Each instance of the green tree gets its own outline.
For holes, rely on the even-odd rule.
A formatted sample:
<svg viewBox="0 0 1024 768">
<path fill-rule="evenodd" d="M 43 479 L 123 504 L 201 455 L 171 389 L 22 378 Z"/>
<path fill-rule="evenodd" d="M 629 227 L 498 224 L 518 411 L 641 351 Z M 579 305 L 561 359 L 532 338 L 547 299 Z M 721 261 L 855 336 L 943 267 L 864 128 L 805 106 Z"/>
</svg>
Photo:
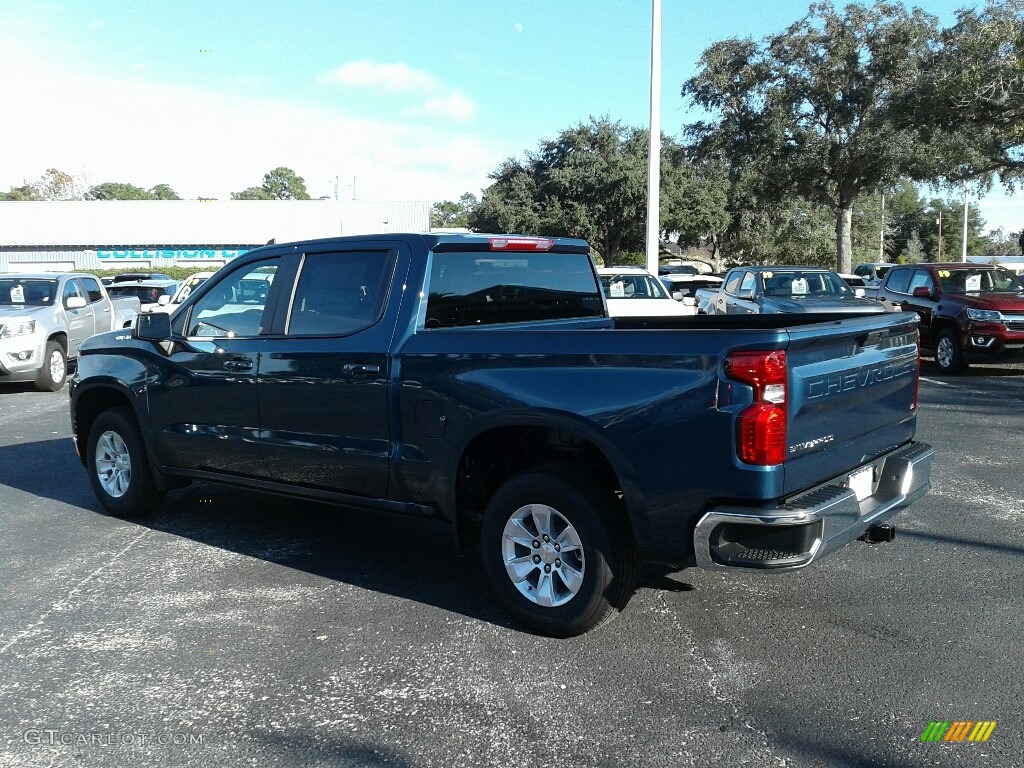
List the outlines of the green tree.
<svg viewBox="0 0 1024 768">
<path fill-rule="evenodd" d="M 106 182 L 95 186 L 90 189 L 88 195 L 91 199 L 100 200 L 143 200 L 152 199 L 151 194 L 144 189 L 128 183 L 118 182 Z"/>
<path fill-rule="evenodd" d="M 587 239 L 608 267 L 619 262 L 625 253 L 643 251 L 646 228 L 648 132 L 604 117 L 591 119 L 561 132 L 556 139 L 541 142 L 536 152 L 527 152 L 524 159 L 507 158 L 490 176 L 494 183 L 484 190 L 480 203 L 469 214 L 470 227 L 478 231 L 565 236 Z M 688 227 L 697 228 L 715 219 L 711 214 L 698 223 L 695 216 L 688 219 L 678 207 L 681 199 L 697 206 L 698 196 L 689 197 L 680 191 L 696 183 L 700 176 L 686 165 L 684 154 L 677 143 L 663 135 L 661 165 L 661 217 L 666 229 L 681 232 Z"/>
<path fill-rule="evenodd" d="M 275 198 L 262 187 L 250 187 L 238 192 L 231 193 L 231 200 L 270 200 Z"/>
<path fill-rule="evenodd" d="M 938 146 L 943 160 L 942 178 L 952 182 L 971 179 L 983 190 L 991 185 L 994 172 L 1010 188 L 1024 175 L 1024 4 L 1019 0 L 989 0 L 982 10 L 966 9 L 958 11 L 956 24 L 942 32 L 940 45 L 925 73 L 925 79 L 911 114 L 927 114 L 931 119 L 919 122 L 918 127 L 928 140 Z"/>
<path fill-rule="evenodd" d="M 1019 235 L 1015 232 L 1007 232 L 1004 228 L 1000 227 L 987 233 L 983 239 L 983 243 L 978 255 L 991 256 L 1005 256 L 1014 255 L 1018 249 L 1018 238 L 1024 244 L 1024 230 Z"/>
<path fill-rule="evenodd" d="M 152 199 L 161 200 L 179 200 L 181 199 L 177 193 L 167 183 L 162 183 L 156 185 L 148 190 L 148 193 Z"/>
<path fill-rule="evenodd" d="M 38 201 L 43 199 L 37 187 L 31 183 L 25 182 L 21 187 L 11 187 L 7 193 L 0 192 L 0 200 L 5 201 Z"/>
<path fill-rule="evenodd" d="M 446 200 L 434 204 L 431 209 L 431 228 L 469 228 L 469 214 L 478 203 L 476 196 L 469 192 L 465 192 L 457 202 Z"/>
<path fill-rule="evenodd" d="M 701 158 L 718 158 L 753 175 L 759 197 L 780 202 L 795 195 L 826 207 L 834 216 L 836 267 L 848 273 L 852 259 L 852 222 L 854 205 L 862 192 L 878 190 L 904 177 L 925 178 L 935 175 L 935 159 L 915 128 L 906 124 L 907 99 L 928 61 L 938 30 L 936 19 L 922 11 L 883 1 L 871 7 L 850 4 L 840 13 L 829 2 L 814 3 L 805 18 L 759 44 L 751 40 L 729 39 L 713 44 L 701 56 L 698 73 L 682 86 L 682 95 L 718 118 L 686 127 Z"/>
<path fill-rule="evenodd" d="M 292 169 L 285 167 L 277 167 L 264 175 L 262 189 L 273 199 L 307 200 L 311 199 L 306 189 L 304 179 L 296 174 Z"/>
</svg>

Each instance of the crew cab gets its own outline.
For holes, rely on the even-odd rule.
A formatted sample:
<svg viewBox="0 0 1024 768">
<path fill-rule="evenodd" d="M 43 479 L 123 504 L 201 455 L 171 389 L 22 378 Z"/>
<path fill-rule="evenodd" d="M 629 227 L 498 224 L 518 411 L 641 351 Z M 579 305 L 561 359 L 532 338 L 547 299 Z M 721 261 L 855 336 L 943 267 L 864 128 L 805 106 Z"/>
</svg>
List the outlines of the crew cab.
<svg viewBox="0 0 1024 768">
<path fill-rule="evenodd" d="M 479 545 L 491 589 L 511 614 L 536 631 L 561 637 L 586 632 L 622 610 L 637 584 L 639 561 L 775 573 L 802 569 L 859 537 L 887 538 L 887 520 L 927 492 L 933 450 L 914 440 L 918 366 L 917 319 L 913 314 L 610 318 L 587 243 L 582 240 L 471 234 L 382 234 L 272 245 L 245 253 L 208 278 L 172 313 L 142 314 L 132 332 L 100 335 L 87 342 L 69 389 L 74 442 L 101 505 L 115 515 L 136 516 L 156 511 L 170 488 L 196 481 L 211 481 L 355 508 L 437 518 L 450 527 L 458 545 Z"/>
<path fill-rule="evenodd" d="M 112 300 L 96 276 L 87 274 L 65 273 L 0 273 L 0 383 L 32 381 L 42 391 L 56 391 L 63 387 L 67 376 L 68 363 L 76 360 L 82 342 L 92 334 L 131 326 L 139 309 L 139 302 L 134 299 Z"/>
<path fill-rule="evenodd" d="M 899 265 L 891 268 L 878 292 L 878 299 L 898 303 L 904 311 L 913 311 L 919 315 L 922 345 L 932 352 L 938 368 L 949 373 L 960 373 L 972 362 L 1024 356 L 1024 282 L 1008 270 L 997 266 L 955 262 Z"/>
<path fill-rule="evenodd" d="M 830 313 L 869 313 L 885 311 L 885 307 L 878 302 L 859 297 L 838 274 L 826 269 L 802 266 L 749 266 L 730 269 L 726 274 L 723 283 L 714 299 L 706 304 L 705 312 L 717 314 L 767 314 Z"/>
</svg>

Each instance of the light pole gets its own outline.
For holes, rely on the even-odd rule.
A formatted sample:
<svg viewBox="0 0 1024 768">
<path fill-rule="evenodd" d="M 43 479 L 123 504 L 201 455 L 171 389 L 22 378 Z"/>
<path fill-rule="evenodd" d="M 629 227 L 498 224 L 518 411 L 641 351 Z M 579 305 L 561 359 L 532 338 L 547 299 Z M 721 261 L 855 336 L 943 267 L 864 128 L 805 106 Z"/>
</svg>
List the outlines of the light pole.
<svg viewBox="0 0 1024 768">
<path fill-rule="evenodd" d="M 652 28 L 651 51 L 648 184 L 646 247 L 646 265 L 649 272 L 654 275 L 658 274 L 660 235 L 659 211 L 660 205 L 660 109 L 661 74 L 661 0 L 652 0 Z"/>
<path fill-rule="evenodd" d="M 964 213 L 963 224 L 962 250 L 961 255 L 961 261 L 967 263 L 967 249 L 968 227 L 968 213 L 969 209 L 968 204 L 968 191 L 966 181 L 964 184 L 964 192 L 963 209 Z"/>
<path fill-rule="evenodd" d="M 937 261 L 941 262 L 942 250 L 942 210 L 940 206 L 938 214 L 938 217 L 936 221 L 938 225 L 938 248 Z"/>
</svg>

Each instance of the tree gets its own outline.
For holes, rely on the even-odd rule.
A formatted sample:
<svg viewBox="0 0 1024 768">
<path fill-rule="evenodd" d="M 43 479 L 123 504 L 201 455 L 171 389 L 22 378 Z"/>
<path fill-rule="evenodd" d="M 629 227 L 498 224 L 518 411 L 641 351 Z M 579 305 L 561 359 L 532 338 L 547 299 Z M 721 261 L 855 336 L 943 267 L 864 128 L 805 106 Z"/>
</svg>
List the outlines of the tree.
<svg viewBox="0 0 1024 768">
<path fill-rule="evenodd" d="M 478 203 L 476 196 L 466 191 L 457 202 L 446 200 L 434 204 L 431 209 L 431 228 L 469 228 L 469 214 Z"/>
<path fill-rule="evenodd" d="M 26 181 L 21 187 L 11 187 L 9 191 L 5 193 L 0 192 L 0 201 L 38 201 L 43 199 L 36 186 Z"/>
<path fill-rule="evenodd" d="M 647 131 L 606 118 L 591 119 L 561 132 L 556 139 L 541 142 L 536 152 L 527 152 L 524 159 L 507 158 L 489 177 L 495 182 L 484 191 L 479 204 L 469 213 L 470 226 L 475 230 L 502 233 L 542 234 L 586 238 L 608 267 L 614 265 L 625 252 L 643 251 L 646 228 Z M 675 141 L 662 136 L 661 187 L 666 191 L 661 202 L 661 219 L 670 230 L 681 231 L 687 226 L 697 228 L 678 207 L 681 199 L 691 199 L 694 206 L 699 200 L 678 192 L 678 188 L 695 183 L 699 175 L 686 168 L 684 153 Z M 715 216 L 709 214 L 702 221 L 713 221 Z"/>
<path fill-rule="evenodd" d="M 270 200 L 275 198 L 262 187 L 250 187 L 238 192 L 231 193 L 231 200 Z"/>
<path fill-rule="evenodd" d="M 162 200 L 179 200 L 181 199 L 175 191 L 166 183 L 160 183 L 149 189 L 148 193 L 151 199 Z"/>
<path fill-rule="evenodd" d="M 741 168 L 754 179 L 759 197 L 779 202 L 795 194 L 826 207 L 834 216 L 836 267 L 848 273 L 852 259 L 852 218 L 854 205 L 862 191 L 875 191 L 904 177 L 927 178 L 935 174 L 935 157 L 906 117 L 907 103 L 939 32 L 935 18 L 918 9 L 908 10 L 901 5 L 881 1 L 870 7 L 848 5 L 841 14 L 829 2 L 811 4 L 808 16 L 759 44 L 751 40 L 729 39 L 713 44 L 701 55 L 698 73 L 682 86 L 682 95 L 719 118 L 687 126 L 699 157 L 723 160 L 731 169 Z"/>
<path fill-rule="evenodd" d="M 989 0 L 983 10 L 967 9 L 958 11 L 956 24 L 942 32 L 940 46 L 925 71 L 925 80 L 910 114 L 923 113 L 933 117 L 919 126 L 928 141 L 938 146 L 944 159 L 943 178 L 954 183 L 972 179 L 982 190 L 991 186 L 993 173 L 998 174 L 1001 181 L 1012 188 L 1024 173 L 1024 3 L 1019 0 Z"/>
<path fill-rule="evenodd" d="M 77 200 L 83 198 L 82 184 L 69 174 L 54 168 L 49 168 L 34 185 L 42 199 L 51 201 L 62 200 Z"/>
<path fill-rule="evenodd" d="M 292 169 L 285 167 L 277 167 L 264 175 L 262 189 L 273 199 L 309 200 L 310 197 L 306 189 L 304 179 L 296 174 Z"/>
<path fill-rule="evenodd" d="M 1018 243 L 1021 250 L 1022 257 L 1024 254 L 1024 230 L 1022 230 L 1019 237 Z"/>
<path fill-rule="evenodd" d="M 100 200 L 141 200 L 152 199 L 151 195 L 144 189 L 128 183 L 112 182 L 106 182 L 95 186 L 90 189 L 88 195 L 91 199 Z"/>
</svg>

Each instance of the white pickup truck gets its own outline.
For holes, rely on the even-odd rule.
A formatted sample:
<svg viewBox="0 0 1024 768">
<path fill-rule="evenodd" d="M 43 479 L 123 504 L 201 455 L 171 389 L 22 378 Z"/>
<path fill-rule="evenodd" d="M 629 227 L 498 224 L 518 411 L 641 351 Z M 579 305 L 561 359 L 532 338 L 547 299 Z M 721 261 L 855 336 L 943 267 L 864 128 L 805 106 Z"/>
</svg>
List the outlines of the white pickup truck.
<svg viewBox="0 0 1024 768">
<path fill-rule="evenodd" d="M 88 274 L 66 273 L 0 273 L 0 383 L 33 381 L 39 390 L 54 391 L 61 389 L 66 379 L 69 361 L 76 361 L 81 343 L 93 334 L 132 326 L 141 306 L 137 298 L 111 299 L 97 277 Z"/>
</svg>

